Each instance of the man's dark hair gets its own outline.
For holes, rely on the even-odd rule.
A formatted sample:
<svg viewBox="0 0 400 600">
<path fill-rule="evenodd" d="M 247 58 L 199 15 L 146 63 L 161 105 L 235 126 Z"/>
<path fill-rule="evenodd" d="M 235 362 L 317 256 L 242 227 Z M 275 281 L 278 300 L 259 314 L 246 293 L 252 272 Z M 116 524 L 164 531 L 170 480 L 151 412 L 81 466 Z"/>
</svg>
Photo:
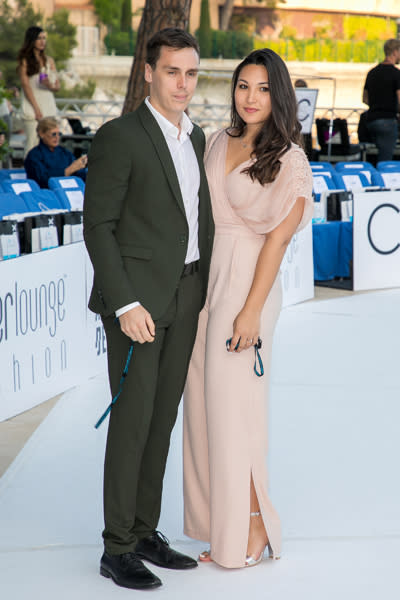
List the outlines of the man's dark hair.
<svg viewBox="0 0 400 600">
<path fill-rule="evenodd" d="M 178 50 L 186 48 L 193 48 L 200 56 L 199 46 L 197 40 L 189 33 L 179 28 L 164 28 L 152 36 L 147 43 L 146 50 L 146 61 L 152 68 L 154 71 L 161 52 L 161 47 L 164 46 Z"/>
</svg>

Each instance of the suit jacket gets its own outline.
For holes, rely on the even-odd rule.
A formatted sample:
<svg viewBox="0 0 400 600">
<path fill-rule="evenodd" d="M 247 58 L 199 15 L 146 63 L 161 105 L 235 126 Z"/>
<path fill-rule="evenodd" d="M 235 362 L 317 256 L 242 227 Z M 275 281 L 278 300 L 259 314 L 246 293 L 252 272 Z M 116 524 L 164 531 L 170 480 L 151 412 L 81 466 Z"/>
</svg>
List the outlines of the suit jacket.
<svg viewBox="0 0 400 600">
<path fill-rule="evenodd" d="M 130 302 L 139 301 L 156 320 L 164 313 L 176 292 L 184 265 L 188 242 L 188 226 L 179 184 L 173 162 L 163 133 L 149 110 L 143 102 L 137 110 L 107 123 L 99 129 L 92 143 L 89 156 L 84 208 L 84 238 L 94 269 L 94 280 L 88 308 L 107 317 Z M 200 171 L 199 210 L 199 230 L 200 272 L 203 283 L 203 304 L 205 300 L 214 231 L 209 193 L 203 162 L 205 139 L 203 131 L 195 125 L 190 137 L 197 157 Z"/>
</svg>

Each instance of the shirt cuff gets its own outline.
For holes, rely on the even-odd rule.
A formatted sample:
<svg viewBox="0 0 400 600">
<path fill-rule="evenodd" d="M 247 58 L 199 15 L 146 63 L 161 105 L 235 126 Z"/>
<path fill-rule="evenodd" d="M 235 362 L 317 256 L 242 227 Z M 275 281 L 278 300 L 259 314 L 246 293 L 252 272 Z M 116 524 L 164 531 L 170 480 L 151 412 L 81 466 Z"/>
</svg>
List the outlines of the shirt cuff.
<svg viewBox="0 0 400 600">
<path fill-rule="evenodd" d="M 124 306 L 117 310 L 115 312 L 116 317 L 118 318 L 123 314 L 136 307 L 141 305 L 140 302 L 136 301 L 137 302 L 134 302 Z"/>
</svg>

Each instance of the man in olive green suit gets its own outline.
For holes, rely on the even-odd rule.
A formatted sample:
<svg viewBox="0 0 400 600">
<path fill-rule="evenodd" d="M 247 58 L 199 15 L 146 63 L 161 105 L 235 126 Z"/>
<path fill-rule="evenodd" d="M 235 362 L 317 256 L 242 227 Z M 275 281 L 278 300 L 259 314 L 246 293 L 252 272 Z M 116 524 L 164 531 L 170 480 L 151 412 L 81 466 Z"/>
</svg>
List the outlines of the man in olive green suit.
<svg viewBox="0 0 400 600">
<path fill-rule="evenodd" d="M 150 95 L 136 111 L 105 124 L 95 136 L 90 153 L 84 212 L 84 237 L 94 268 L 94 281 L 89 306 L 93 311 L 101 314 L 107 338 L 109 376 L 112 395 L 117 395 L 131 340 L 135 342 L 131 361 L 121 394 L 111 410 L 106 451 L 104 477 L 105 549 L 100 566 L 100 573 L 123 587 L 139 589 L 160 586 L 162 581 L 142 564 L 142 559 L 167 568 L 185 569 L 197 566 L 196 560 L 172 550 L 164 536 L 156 531 L 160 513 L 162 485 L 171 432 L 174 425 L 197 329 L 198 315 L 205 301 L 214 229 L 208 189 L 203 163 L 205 140 L 202 130 L 192 124 L 185 112 L 195 90 L 198 72 L 199 52 L 196 40 L 183 30 L 169 28 L 158 33 L 148 42 L 145 78 L 150 86 Z"/>
</svg>

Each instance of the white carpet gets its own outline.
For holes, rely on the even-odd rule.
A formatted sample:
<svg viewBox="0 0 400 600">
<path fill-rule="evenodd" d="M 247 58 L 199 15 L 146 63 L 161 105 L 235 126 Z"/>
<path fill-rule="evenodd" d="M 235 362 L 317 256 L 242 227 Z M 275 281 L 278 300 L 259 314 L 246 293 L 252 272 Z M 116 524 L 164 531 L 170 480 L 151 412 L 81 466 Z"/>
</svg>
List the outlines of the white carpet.
<svg viewBox="0 0 400 600">
<path fill-rule="evenodd" d="M 165 585 L 152 593 L 171 599 L 265 598 L 276 600 L 308 600 L 397 598 L 399 591 L 397 564 L 400 553 L 400 479 L 398 475 L 400 404 L 399 358 L 400 354 L 400 290 L 393 290 L 309 303 L 285 309 L 280 317 L 274 350 L 270 415 L 270 491 L 283 523 L 284 549 L 281 561 L 266 561 L 255 569 L 227 571 L 214 565 L 202 565 L 193 572 L 179 573 L 153 568 Z M 97 574 L 101 548 L 102 508 L 102 471 L 106 426 L 95 432 L 93 425 L 109 401 L 106 379 L 98 378 L 66 393 L 44 421 L 0 481 L 0 597 L 8 600 L 43 599 L 101 600 L 140 593 L 121 589 Z M 182 550 L 196 556 L 203 545 L 185 540 L 182 533 L 181 426 L 180 418 L 174 433 L 166 478 L 160 528 Z"/>
</svg>

